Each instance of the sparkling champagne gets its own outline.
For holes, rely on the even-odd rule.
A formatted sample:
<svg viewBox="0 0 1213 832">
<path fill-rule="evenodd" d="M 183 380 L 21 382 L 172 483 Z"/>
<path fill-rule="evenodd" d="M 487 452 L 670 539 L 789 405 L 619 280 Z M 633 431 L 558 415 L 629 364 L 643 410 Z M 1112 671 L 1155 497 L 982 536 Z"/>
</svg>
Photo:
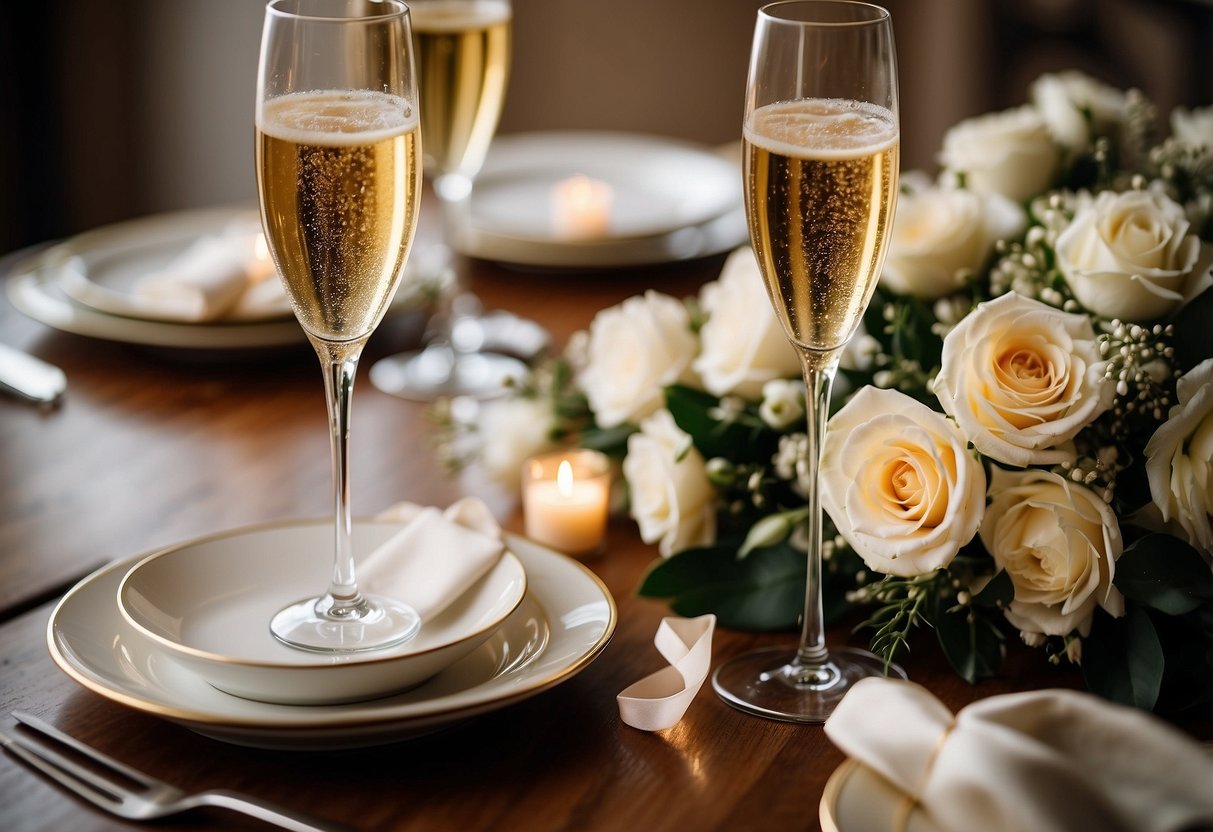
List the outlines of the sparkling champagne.
<svg viewBox="0 0 1213 832">
<path fill-rule="evenodd" d="M 510 34 L 511 6 L 501 0 L 443 0 L 439 2 L 418 2 L 410 7 L 416 45 L 426 166 L 436 174 L 459 173 L 470 178 L 482 165 L 499 118 L 504 98 L 510 59 Z"/>
<path fill-rule="evenodd" d="M 267 238 L 299 321 L 306 331 L 326 341 L 348 341 L 367 337 L 381 319 L 398 284 L 416 227 L 421 175 L 418 119 L 415 109 L 400 97 L 378 92 L 323 91 L 290 94 L 265 101 L 257 126 L 257 171 Z"/>
<path fill-rule="evenodd" d="M 789 338 L 803 348 L 829 353 L 844 345 L 856 329 L 878 279 L 894 208 L 898 176 L 899 131 L 892 113 L 874 105 L 835 99 L 809 99 L 774 103 L 754 110 L 744 128 L 747 218 L 758 261 L 779 320 Z"/>
</svg>

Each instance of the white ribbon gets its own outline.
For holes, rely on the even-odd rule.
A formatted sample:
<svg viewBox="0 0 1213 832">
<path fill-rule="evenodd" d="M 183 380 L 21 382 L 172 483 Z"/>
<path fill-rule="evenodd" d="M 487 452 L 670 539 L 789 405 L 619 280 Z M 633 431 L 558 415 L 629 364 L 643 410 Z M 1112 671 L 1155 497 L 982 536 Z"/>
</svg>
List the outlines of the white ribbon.
<svg viewBox="0 0 1213 832">
<path fill-rule="evenodd" d="M 693 619 L 667 617 L 662 620 L 654 640 L 655 647 L 671 665 L 636 682 L 616 695 L 622 722 L 640 730 L 655 731 L 673 727 L 682 717 L 707 677 L 711 660 L 711 645 L 716 619 L 715 615 L 707 614 Z"/>
</svg>

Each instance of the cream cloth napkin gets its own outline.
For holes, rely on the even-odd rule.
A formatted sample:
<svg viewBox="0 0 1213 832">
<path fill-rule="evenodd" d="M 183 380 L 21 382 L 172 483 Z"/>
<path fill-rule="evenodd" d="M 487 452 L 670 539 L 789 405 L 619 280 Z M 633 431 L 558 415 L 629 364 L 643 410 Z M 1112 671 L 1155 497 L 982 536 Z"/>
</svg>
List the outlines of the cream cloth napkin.
<svg viewBox="0 0 1213 832">
<path fill-rule="evenodd" d="M 632 684 L 616 696 L 622 721 L 640 730 L 655 731 L 672 727 L 681 719 L 706 678 L 710 667 L 712 638 L 716 621 L 715 615 L 707 614 L 693 619 L 666 617 L 661 622 L 654 640 L 655 647 L 671 665 Z"/>
<path fill-rule="evenodd" d="M 458 598 L 498 562 L 504 550 L 499 527 L 489 508 L 479 499 L 466 498 L 453 504 L 445 511 L 408 503 L 397 504 L 379 515 L 378 519 L 405 523 L 404 527 L 372 552 L 358 567 L 359 583 L 369 591 L 401 600 L 413 607 L 423 621 L 434 617 Z"/>
<path fill-rule="evenodd" d="M 1032 830 L 1036 832 L 1095 830 L 1105 832 L 1175 832 L 1192 826 L 1213 825 L 1213 760 L 1190 738 L 1154 716 L 1079 692 L 1047 690 L 991 697 L 966 707 L 955 716 L 926 689 L 905 681 L 875 678 L 857 682 L 825 724 L 826 734 L 844 753 L 873 769 L 918 803 L 945 832 Z"/>
<path fill-rule="evenodd" d="M 288 308 L 280 283 L 276 278 L 272 262 L 256 253 L 257 236 L 248 234 L 217 234 L 199 238 L 159 272 L 145 276 L 134 285 L 134 293 L 140 304 L 166 317 L 191 322 L 211 321 L 229 317 L 251 317 Z"/>
</svg>

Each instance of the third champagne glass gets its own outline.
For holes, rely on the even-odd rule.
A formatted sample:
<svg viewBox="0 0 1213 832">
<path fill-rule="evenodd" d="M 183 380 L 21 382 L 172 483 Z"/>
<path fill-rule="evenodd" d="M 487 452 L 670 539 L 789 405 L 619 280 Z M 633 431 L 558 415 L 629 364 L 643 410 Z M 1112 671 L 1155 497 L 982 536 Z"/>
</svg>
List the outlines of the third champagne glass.
<svg viewBox="0 0 1213 832">
<path fill-rule="evenodd" d="M 355 371 L 365 343 L 380 322 L 398 286 L 416 228 L 421 183 L 420 134 L 408 8 L 398 0 L 359 3 L 330 0 L 274 0 L 267 6 L 260 59 L 256 108 L 256 165 L 262 219 L 267 241 L 295 313 L 322 363 L 330 420 L 335 518 L 335 555 L 328 592 L 282 609 L 269 624 L 274 636 L 293 646 L 319 651 L 367 650 L 400 643 L 416 633 L 421 623 L 414 609 L 397 600 L 364 595 L 357 586 L 352 547 L 347 452 Z"/>
<path fill-rule="evenodd" d="M 417 50 L 425 168 L 444 213 L 444 225 L 450 229 L 449 215 L 467 209 L 473 181 L 484 162 L 502 110 L 510 65 L 512 8 L 509 0 L 411 0 L 409 4 Z M 476 298 L 464 293 L 456 298 L 431 342 L 422 349 L 382 358 L 371 369 L 371 381 L 383 391 L 408 399 L 427 401 L 444 396 L 464 395 L 486 397 L 506 392 L 506 379 L 522 377 L 526 365 L 512 357 L 479 349 L 483 334 Z M 443 245 L 436 251 L 418 252 L 432 264 L 449 261 L 450 251 Z"/>
<path fill-rule="evenodd" d="M 776 316 L 801 358 L 807 404 L 808 566 L 803 628 L 798 649 L 770 648 L 743 655 L 722 665 L 713 676 L 713 688 L 728 704 L 753 714 L 786 721 L 823 722 L 853 683 L 869 675 L 885 675 L 884 661 L 864 650 L 825 647 L 821 593 L 821 513 L 818 478 L 821 442 L 825 431 L 831 387 L 842 350 L 856 330 L 879 277 L 893 217 L 898 180 L 899 132 L 895 51 L 889 12 L 877 6 L 844 0 L 788 0 L 759 9 L 751 56 L 743 125 L 745 206 L 751 240 Z M 904 676 L 894 665 L 889 673 Z"/>
</svg>

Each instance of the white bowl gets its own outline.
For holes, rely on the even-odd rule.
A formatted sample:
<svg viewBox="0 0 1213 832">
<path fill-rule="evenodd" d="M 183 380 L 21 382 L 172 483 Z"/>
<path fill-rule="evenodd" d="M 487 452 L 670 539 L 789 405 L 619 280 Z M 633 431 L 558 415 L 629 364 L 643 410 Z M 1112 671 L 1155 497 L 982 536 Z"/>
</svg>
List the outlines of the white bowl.
<svg viewBox="0 0 1213 832">
<path fill-rule="evenodd" d="M 158 551 L 137 562 L 127 573 L 118 587 L 118 607 L 129 624 L 218 689 L 243 698 L 282 704 L 309 705 L 345 703 L 385 696 L 420 684 L 479 647 L 521 602 L 527 587 L 526 572 L 517 557 L 507 550 L 493 568 L 436 617 L 424 622 L 418 635 L 399 647 L 362 653 L 326 654 L 294 649 L 272 637 L 269 620 L 280 609 L 327 586 L 332 556 L 331 522 L 280 528 L 263 527 L 218 534 Z M 356 551 L 370 551 L 402 528 L 396 523 L 359 522 L 354 531 Z"/>
</svg>

